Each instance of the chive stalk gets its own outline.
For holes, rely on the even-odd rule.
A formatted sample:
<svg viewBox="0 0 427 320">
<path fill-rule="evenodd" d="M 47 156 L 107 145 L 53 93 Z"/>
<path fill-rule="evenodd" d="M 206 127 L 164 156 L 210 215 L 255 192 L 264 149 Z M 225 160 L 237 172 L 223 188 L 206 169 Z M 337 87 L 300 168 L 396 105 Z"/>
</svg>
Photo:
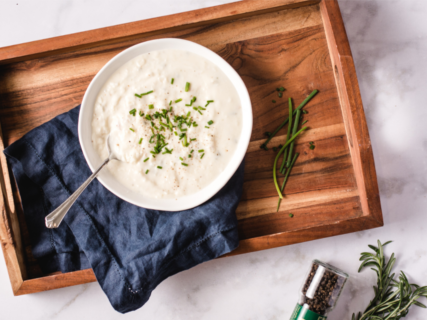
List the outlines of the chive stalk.
<svg viewBox="0 0 427 320">
<path fill-rule="evenodd" d="M 294 142 L 292 142 L 289 147 L 289 150 L 288 159 L 285 166 L 289 168 L 291 164 L 293 148 L 294 148 Z M 294 124 L 292 132 L 294 135 L 297 130 L 301 113 L 301 111 L 299 110 L 297 110 L 297 114 L 296 115 Z M 291 124 L 290 122 L 289 125 Z"/>
<path fill-rule="evenodd" d="M 280 150 L 277 154 L 273 165 L 273 178 L 275 186 L 280 198 L 282 199 L 283 197 L 277 181 L 277 173 L 276 175 L 277 167 L 277 162 L 280 156 L 287 146 L 293 141 L 294 141 L 297 136 L 302 132 L 308 128 L 309 127 L 303 127 L 303 128 L 299 130 L 296 134 L 291 137 Z"/>
<path fill-rule="evenodd" d="M 186 82 L 185 88 L 185 92 L 188 92 L 190 88 L 190 83 L 188 82 Z"/>
<path fill-rule="evenodd" d="M 277 133 L 280 129 L 288 123 L 289 119 L 290 118 L 287 118 L 281 123 L 271 135 L 261 146 L 262 149 L 266 149 L 267 145 L 271 140 Z M 314 90 L 293 112 L 293 114 L 296 114 L 296 111 L 299 110 L 305 106 L 318 92 L 318 90 Z"/>
<path fill-rule="evenodd" d="M 282 184 L 281 191 L 283 194 L 283 191 L 287 182 L 288 178 L 293 167 L 299 155 L 299 153 L 295 153 L 295 154 L 289 167 L 287 170 L 286 175 L 285 174 L 284 180 Z M 283 199 L 279 198 L 277 207 L 277 211 L 278 213 L 279 209 L 281 202 L 281 200 Z"/>
<path fill-rule="evenodd" d="M 288 129 L 285 144 L 289 138 L 290 136 L 291 138 L 291 128 L 293 111 L 293 107 L 291 98 L 288 99 L 289 110 L 289 114 Z M 286 163 L 288 156 L 289 148 L 285 149 L 282 163 L 279 171 L 282 172 Z"/>
</svg>

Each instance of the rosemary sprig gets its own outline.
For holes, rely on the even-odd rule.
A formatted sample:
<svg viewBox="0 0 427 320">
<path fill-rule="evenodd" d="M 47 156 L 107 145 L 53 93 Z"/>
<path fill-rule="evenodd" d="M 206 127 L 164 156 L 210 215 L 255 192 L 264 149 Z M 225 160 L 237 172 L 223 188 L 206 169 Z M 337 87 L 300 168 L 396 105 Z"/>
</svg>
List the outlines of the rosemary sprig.
<svg viewBox="0 0 427 320">
<path fill-rule="evenodd" d="M 398 280 L 394 279 L 395 274 L 391 272 L 396 260 L 393 253 L 388 261 L 385 260 L 383 247 L 392 241 L 389 241 L 383 244 L 378 239 L 378 247 L 372 245 L 368 245 L 375 253 L 363 252 L 361 254 L 360 261 L 362 261 L 359 272 L 364 268 L 371 266 L 377 275 L 377 285 L 373 287 L 375 296 L 370 302 L 368 306 L 363 313 L 353 314 L 352 320 L 398 320 L 405 317 L 408 314 L 410 305 L 416 305 L 420 307 L 426 308 L 426 306 L 417 300 L 421 297 L 427 297 L 427 286 L 421 287 L 415 284 L 410 284 L 405 274 L 401 271 Z"/>
</svg>

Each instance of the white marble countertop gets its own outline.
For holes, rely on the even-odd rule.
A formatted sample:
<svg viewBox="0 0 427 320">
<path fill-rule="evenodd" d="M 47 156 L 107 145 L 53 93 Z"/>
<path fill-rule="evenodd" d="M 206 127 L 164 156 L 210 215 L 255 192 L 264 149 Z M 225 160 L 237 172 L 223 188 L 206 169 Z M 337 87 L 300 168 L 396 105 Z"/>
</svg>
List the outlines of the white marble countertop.
<svg viewBox="0 0 427 320">
<path fill-rule="evenodd" d="M 153 293 L 148 303 L 138 311 L 123 316 L 113 310 L 98 284 L 94 283 L 13 298 L 4 259 L 0 257 L 0 319 L 123 319 L 268 319 L 289 319 L 305 272 L 313 258 L 329 262 L 349 272 L 351 277 L 337 308 L 332 312 L 330 319 L 350 319 L 351 312 L 364 308 L 371 298 L 375 278 L 372 270 L 357 274 L 359 254 L 378 239 L 395 241 L 385 252 L 396 252 L 398 257 L 396 269 L 405 271 L 414 282 L 427 286 L 427 248 L 422 239 L 426 229 L 427 181 L 427 128 L 426 88 L 427 78 L 427 2 L 423 0 L 339 0 L 354 57 L 372 142 L 381 195 L 385 226 L 381 228 L 208 262 L 166 280 Z M 226 0 L 137 1 L 133 0 L 0 0 L 0 47 L 60 35 L 230 2 Z M 408 319 L 426 319 L 427 311 L 413 306 Z"/>
</svg>

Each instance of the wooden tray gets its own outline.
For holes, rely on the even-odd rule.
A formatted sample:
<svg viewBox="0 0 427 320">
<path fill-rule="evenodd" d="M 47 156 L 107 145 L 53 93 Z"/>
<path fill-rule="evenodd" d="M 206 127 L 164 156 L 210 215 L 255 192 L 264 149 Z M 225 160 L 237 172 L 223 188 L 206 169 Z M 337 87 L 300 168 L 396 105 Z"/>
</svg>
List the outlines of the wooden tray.
<svg viewBox="0 0 427 320">
<path fill-rule="evenodd" d="M 374 161 L 354 65 L 348 41 L 338 5 L 336 0 L 260 0 L 240 2 L 44 40 L 4 48 L 0 48 L 0 119 L 4 138 L 0 142 L 0 149 L 11 144 L 32 129 L 79 104 L 90 81 L 102 66 L 115 55 L 132 45 L 151 39 L 170 37 L 184 38 L 201 44 L 217 52 L 229 62 L 242 77 L 249 90 L 253 105 L 254 125 L 246 160 L 244 194 L 237 211 L 241 245 L 232 255 L 297 243 L 377 227 L 383 225 Z M 15 184 L 10 178 L 3 153 L 1 153 L 2 183 L 0 238 L 14 294 L 19 295 L 96 281 L 91 269 L 69 273 L 43 274 L 32 256 L 27 229 Z M 282 211 L 276 213 L 277 196 L 272 179 L 272 168 L 275 152 L 262 150 L 258 147 L 265 140 L 264 132 L 273 130 L 287 115 L 287 97 L 291 96 L 297 105 L 314 89 L 321 91 L 306 107 L 309 130 L 298 139 L 296 150 L 300 155 L 286 188 L 286 197 L 282 203 Z M 275 146 L 283 142 L 285 132 L 283 128 L 268 146 Z M 281 86 L 286 88 L 283 98 L 278 98 L 275 88 Z M 309 141 L 315 141 L 316 149 L 309 150 Z M 292 211 L 294 218 L 288 216 Z"/>
</svg>

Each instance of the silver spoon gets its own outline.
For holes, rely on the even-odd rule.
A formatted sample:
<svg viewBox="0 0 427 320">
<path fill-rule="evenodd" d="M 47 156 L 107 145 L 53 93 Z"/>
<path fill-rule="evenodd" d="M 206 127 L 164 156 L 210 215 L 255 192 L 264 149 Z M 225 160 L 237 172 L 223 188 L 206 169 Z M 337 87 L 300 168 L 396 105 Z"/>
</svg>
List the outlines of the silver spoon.
<svg viewBox="0 0 427 320">
<path fill-rule="evenodd" d="M 108 135 L 106 140 L 107 148 L 109 155 L 108 157 L 101 165 L 76 191 L 55 210 L 45 217 L 45 223 L 47 228 L 58 228 L 66 214 L 77 199 L 80 195 L 86 188 L 96 177 L 104 166 L 108 164 L 110 160 L 118 160 L 111 150 L 109 143 L 110 135 Z"/>
</svg>

